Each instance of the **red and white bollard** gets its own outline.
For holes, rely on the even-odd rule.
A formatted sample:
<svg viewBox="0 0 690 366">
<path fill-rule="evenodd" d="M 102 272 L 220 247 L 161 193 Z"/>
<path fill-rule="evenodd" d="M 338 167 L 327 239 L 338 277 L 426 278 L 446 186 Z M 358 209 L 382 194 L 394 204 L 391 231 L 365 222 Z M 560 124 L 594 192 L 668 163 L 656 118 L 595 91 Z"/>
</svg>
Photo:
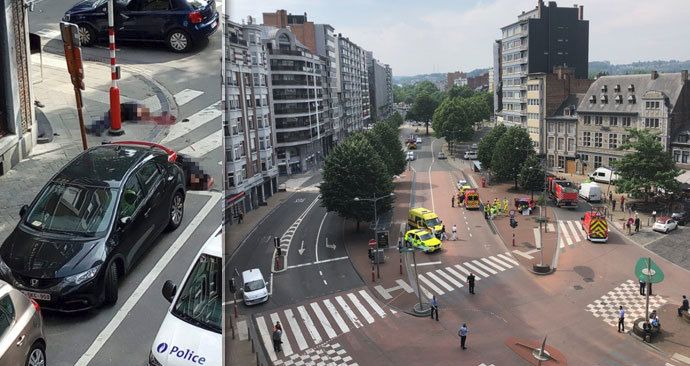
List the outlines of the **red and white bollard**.
<svg viewBox="0 0 690 366">
<path fill-rule="evenodd" d="M 122 128 L 120 102 L 120 91 L 117 84 L 117 81 L 119 77 L 118 67 L 116 63 L 116 55 L 114 21 L 114 8 L 113 4 L 114 0 L 108 0 L 108 27 L 110 60 L 111 72 L 110 103 L 110 111 L 111 125 L 108 134 L 118 136 L 125 134 Z"/>
<path fill-rule="evenodd" d="M 404 274 L 403 273 L 402 257 L 402 253 L 400 256 L 400 275 Z"/>
<path fill-rule="evenodd" d="M 515 246 L 515 233 L 513 229 L 512 236 L 512 246 Z"/>
<path fill-rule="evenodd" d="M 375 267 L 376 266 L 372 265 L 372 282 L 375 282 Z"/>
</svg>

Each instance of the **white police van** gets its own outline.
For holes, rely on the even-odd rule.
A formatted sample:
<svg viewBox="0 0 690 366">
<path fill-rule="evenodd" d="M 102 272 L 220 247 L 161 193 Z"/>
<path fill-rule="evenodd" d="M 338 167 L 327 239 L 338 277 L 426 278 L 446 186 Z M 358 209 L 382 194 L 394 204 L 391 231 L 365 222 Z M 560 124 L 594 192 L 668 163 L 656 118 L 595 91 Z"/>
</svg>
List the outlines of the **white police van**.
<svg viewBox="0 0 690 366">
<path fill-rule="evenodd" d="M 202 247 L 184 278 L 180 291 L 169 279 L 163 286 L 163 295 L 171 304 L 151 348 L 148 366 L 213 366 L 222 364 L 222 231 L 220 227 Z"/>
</svg>

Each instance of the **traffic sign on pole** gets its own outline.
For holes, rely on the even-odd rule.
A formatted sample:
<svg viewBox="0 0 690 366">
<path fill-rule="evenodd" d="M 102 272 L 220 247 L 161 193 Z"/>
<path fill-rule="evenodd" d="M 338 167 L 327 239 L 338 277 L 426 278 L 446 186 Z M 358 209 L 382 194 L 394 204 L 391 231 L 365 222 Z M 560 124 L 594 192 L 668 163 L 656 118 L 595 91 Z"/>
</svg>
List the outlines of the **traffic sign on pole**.
<svg viewBox="0 0 690 366">
<path fill-rule="evenodd" d="M 657 264 L 649 258 L 640 258 L 637 262 L 635 266 L 635 274 L 638 279 L 643 282 L 656 283 L 662 282 L 664 279 L 664 274 Z"/>
</svg>

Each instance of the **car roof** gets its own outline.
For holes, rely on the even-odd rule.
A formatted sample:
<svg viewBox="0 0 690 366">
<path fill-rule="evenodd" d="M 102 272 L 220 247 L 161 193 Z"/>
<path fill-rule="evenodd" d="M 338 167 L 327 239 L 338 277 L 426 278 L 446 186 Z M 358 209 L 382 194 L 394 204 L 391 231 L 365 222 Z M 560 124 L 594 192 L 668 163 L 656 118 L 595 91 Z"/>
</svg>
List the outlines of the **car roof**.
<svg viewBox="0 0 690 366">
<path fill-rule="evenodd" d="M 670 216 L 661 216 L 657 218 L 657 221 L 666 221 L 672 219 Z"/>
<path fill-rule="evenodd" d="M 220 227 L 215 233 L 202 247 L 200 251 L 201 254 L 207 254 L 212 255 L 218 257 L 222 257 L 222 248 L 223 242 L 222 227 Z"/>
<path fill-rule="evenodd" d="M 127 176 L 129 171 L 150 156 L 160 153 L 147 147 L 132 146 L 126 145 L 109 144 L 90 148 L 76 157 L 65 166 L 53 177 L 52 181 L 59 181 L 65 183 L 77 183 L 89 185 L 119 187 Z"/>
<path fill-rule="evenodd" d="M 242 277 L 245 282 L 250 281 L 263 279 L 263 276 L 259 268 L 254 268 L 252 269 L 243 271 L 242 273 Z"/>
</svg>

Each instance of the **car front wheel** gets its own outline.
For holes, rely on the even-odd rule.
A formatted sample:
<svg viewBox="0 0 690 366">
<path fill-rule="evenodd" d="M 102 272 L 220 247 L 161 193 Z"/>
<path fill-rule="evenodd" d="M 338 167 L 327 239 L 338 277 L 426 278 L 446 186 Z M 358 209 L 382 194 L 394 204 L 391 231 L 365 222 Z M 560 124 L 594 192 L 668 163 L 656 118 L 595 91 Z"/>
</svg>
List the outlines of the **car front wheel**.
<svg viewBox="0 0 690 366">
<path fill-rule="evenodd" d="M 180 226 L 183 217 L 184 211 L 184 198 L 183 194 L 178 190 L 174 195 L 171 201 L 169 212 L 169 218 L 167 228 L 168 231 L 172 231 L 176 229 Z"/>
<path fill-rule="evenodd" d="M 119 278 L 117 266 L 115 262 L 111 262 L 106 273 L 104 293 L 105 293 L 104 300 L 104 304 L 109 306 L 113 305 L 117 302 L 118 298 L 118 282 Z"/>
<path fill-rule="evenodd" d="M 45 366 L 46 364 L 45 347 L 39 342 L 35 342 L 32 346 L 27 357 L 25 365 L 28 366 Z"/>
<path fill-rule="evenodd" d="M 94 28 L 87 24 L 83 24 L 79 26 L 78 34 L 81 45 L 86 47 L 91 46 L 96 42 L 96 33 Z"/>
<path fill-rule="evenodd" d="M 183 30 L 177 29 L 169 32 L 167 38 L 166 42 L 168 46 L 173 52 L 182 53 L 187 52 L 191 47 L 191 40 L 187 32 Z"/>
</svg>

